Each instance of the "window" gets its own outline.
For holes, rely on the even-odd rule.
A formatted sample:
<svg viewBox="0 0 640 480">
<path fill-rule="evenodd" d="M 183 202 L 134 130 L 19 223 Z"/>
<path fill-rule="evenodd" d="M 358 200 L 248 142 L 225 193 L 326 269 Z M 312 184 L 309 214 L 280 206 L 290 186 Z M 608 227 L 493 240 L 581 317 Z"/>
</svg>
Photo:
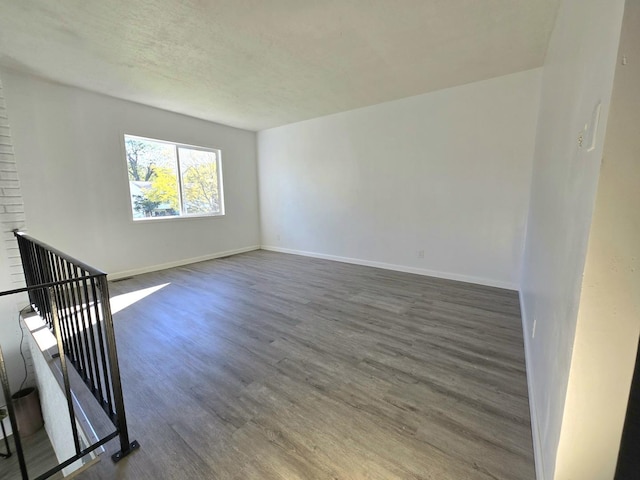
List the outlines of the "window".
<svg viewBox="0 0 640 480">
<path fill-rule="evenodd" d="M 133 220 L 142 220 L 173 217 L 190 217 L 224 215 L 220 150 L 179 144 L 165 141 L 125 135 L 125 146 Z"/>
</svg>

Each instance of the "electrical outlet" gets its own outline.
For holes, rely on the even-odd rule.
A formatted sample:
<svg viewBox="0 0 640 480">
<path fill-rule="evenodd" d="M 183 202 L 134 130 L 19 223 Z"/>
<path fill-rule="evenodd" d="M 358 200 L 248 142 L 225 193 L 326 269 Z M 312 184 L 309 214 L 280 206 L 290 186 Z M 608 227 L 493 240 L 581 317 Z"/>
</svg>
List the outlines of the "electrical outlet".
<svg viewBox="0 0 640 480">
<path fill-rule="evenodd" d="M 536 327 L 537 323 L 537 319 L 534 318 L 532 332 L 532 339 L 535 338 Z"/>
<path fill-rule="evenodd" d="M 417 253 L 417 257 L 423 259 L 425 254 L 424 250 L 419 250 Z"/>
<path fill-rule="evenodd" d="M 279 233 L 276 237 L 278 242 L 281 240 L 281 237 Z"/>
</svg>

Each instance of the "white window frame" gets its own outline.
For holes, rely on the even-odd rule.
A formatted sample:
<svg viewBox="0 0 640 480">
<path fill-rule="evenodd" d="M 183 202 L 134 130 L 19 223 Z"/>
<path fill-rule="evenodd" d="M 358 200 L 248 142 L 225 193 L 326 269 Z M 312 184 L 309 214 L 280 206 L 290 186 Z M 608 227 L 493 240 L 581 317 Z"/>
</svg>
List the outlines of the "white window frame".
<svg viewBox="0 0 640 480">
<path fill-rule="evenodd" d="M 131 218 L 135 223 L 151 221 L 164 221 L 191 218 L 225 217 L 225 208 L 222 167 L 222 157 L 220 149 L 187 144 L 131 134 L 124 133 L 122 134 L 126 176 L 129 195 L 130 213 Z M 177 174 L 178 194 L 179 215 L 135 218 L 133 215 L 134 207 L 132 200 L 129 173 L 129 165 L 127 156 L 126 143 L 127 138 L 153 142 L 171 145 L 175 148 Z M 182 172 L 180 166 L 180 148 L 214 153 L 216 158 L 216 168 L 219 196 L 220 211 L 215 213 L 186 213 L 183 208 L 183 185 Z"/>
</svg>

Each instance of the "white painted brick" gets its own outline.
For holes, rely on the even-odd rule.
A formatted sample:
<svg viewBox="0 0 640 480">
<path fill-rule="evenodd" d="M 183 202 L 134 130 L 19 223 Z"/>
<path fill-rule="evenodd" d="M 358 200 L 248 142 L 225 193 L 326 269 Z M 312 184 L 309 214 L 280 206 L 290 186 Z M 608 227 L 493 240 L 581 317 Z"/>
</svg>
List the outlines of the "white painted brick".
<svg viewBox="0 0 640 480">
<path fill-rule="evenodd" d="M 18 189 L 20 188 L 20 184 L 18 180 L 0 180 L 0 188 L 8 188 L 12 189 L 16 188 Z"/>
<path fill-rule="evenodd" d="M 14 266 L 9 266 L 9 271 L 11 275 L 22 274 L 23 274 L 22 265 L 12 265 Z"/>
<path fill-rule="evenodd" d="M 10 271 L 10 273 L 12 277 L 14 277 L 19 280 L 21 278 L 19 277 L 24 277 L 24 273 L 22 269 L 15 269 Z"/>
<path fill-rule="evenodd" d="M 2 85 L 0 81 L 0 227 L 4 249 L 1 253 L 8 259 L 9 273 L 13 284 L 23 286 L 25 282 L 19 251 L 14 235 L 12 230 L 23 225 L 25 221 L 24 207 L 22 197 L 12 142 L 10 125 L 6 111 L 6 106 L 3 96 Z M 27 302 L 26 295 L 21 301 Z"/>
<path fill-rule="evenodd" d="M 22 271 L 18 273 L 11 273 L 10 276 L 12 283 L 18 283 L 25 284 L 25 279 L 24 274 Z"/>
<path fill-rule="evenodd" d="M 5 224 L 9 222 L 23 222 L 25 221 L 25 217 L 24 213 L 3 213 L 1 214 L 0 215 L 0 222 Z"/>
<path fill-rule="evenodd" d="M 10 213 L 24 213 L 24 206 L 22 205 L 5 205 L 7 206 L 3 206 L 5 212 Z"/>
<path fill-rule="evenodd" d="M 22 197 L 18 196 L 7 197 L 1 196 L 0 197 L 0 205 L 23 205 L 23 201 Z"/>
<path fill-rule="evenodd" d="M 18 197 L 22 198 L 21 192 L 20 188 L 2 188 L 2 194 L 3 196 L 12 197 Z"/>
<path fill-rule="evenodd" d="M 21 222 L 7 221 L 3 221 L 5 222 L 0 221 L 0 229 L 3 233 L 7 233 L 8 235 L 7 239 L 10 239 L 13 234 L 13 231 L 19 227 L 15 226 Z"/>
<path fill-rule="evenodd" d="M 2 171 L 0 168 L 0 180 L 18 180 L 18 175 L 17 171 Z M 11 165 L 14 167 L 15 169 L 15 165 Z"/>
<path fill-rule="evenodd" d="M 17 172 L 17 168 L 15 162 L 0 162 L 0 172 Z"/>
<path fill-rule="evenodd" d="M 13 267 L 16 266 L 22 268 L 22 263 L 20 257 L 16 257 L 18 258 L 13 258 L 9 260 L 9 266 Z"/>
<path fill-rule="evenodd" d="M 23 272 L 23 268 L 22 263 L 16 263 L 18 264 L 10 265 L 9 266 L 10 272 L 13 273 L 18 273 Z"/>
<path fill-rule="evenodd" d="M 5 225 L 3 228 L 2 237 L 7 236 L 4 239 L 5 242 L 11 240 L 11 236 L 13 236 L 14 235 L 12 230 L 14 226 L 10 225 Z"/>
</svg>

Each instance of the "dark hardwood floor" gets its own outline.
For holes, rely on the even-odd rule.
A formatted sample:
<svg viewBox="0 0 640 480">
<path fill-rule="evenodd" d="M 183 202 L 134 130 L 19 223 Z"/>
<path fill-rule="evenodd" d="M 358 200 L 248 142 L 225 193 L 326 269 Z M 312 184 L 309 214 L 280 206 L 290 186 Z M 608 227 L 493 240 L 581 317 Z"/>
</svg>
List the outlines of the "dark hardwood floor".
<svg viewBox="0 0 640 480">
<path fill-rule="evenodd" d="M 432 278 L 279 253 L 258 251 L 136 277 L 110 285 L 112 296 L 167 284 L 114 315 L 131 437 L 140 441 L 142 448 L 115 466 L 106 457 L 78 478 L 175 479 L 535 479 L 519 302 L 516 292 Z M 112 442 L 106 452 L 118 450 Z"/>
</svg>

